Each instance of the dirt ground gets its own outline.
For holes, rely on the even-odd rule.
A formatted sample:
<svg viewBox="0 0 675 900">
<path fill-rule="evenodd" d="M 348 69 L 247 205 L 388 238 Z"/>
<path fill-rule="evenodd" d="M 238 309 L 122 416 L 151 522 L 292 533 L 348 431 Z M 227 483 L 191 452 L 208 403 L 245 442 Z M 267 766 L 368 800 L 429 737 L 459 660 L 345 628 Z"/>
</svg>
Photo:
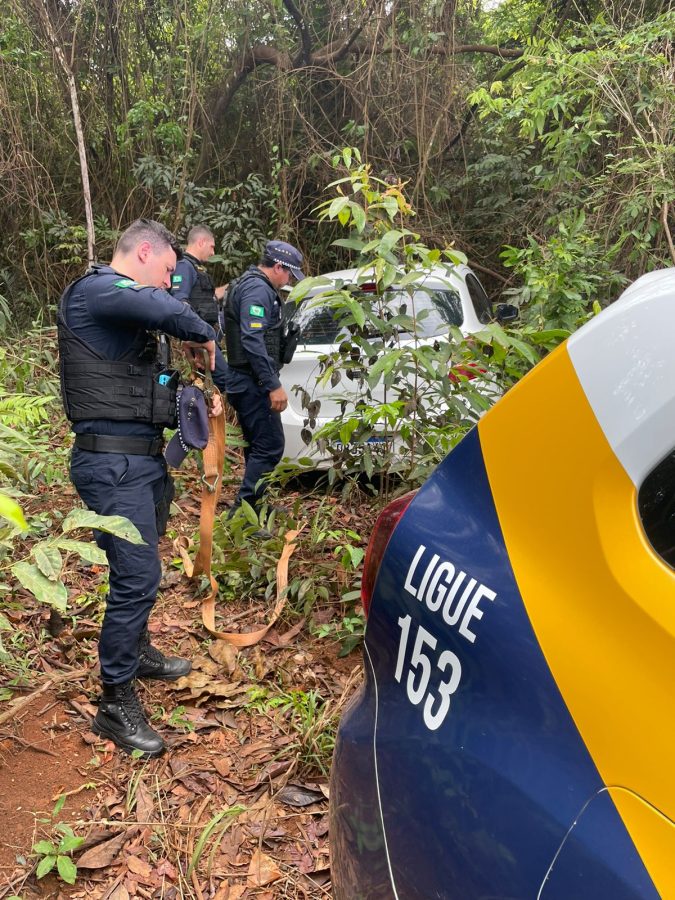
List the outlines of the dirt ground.
<svg viewBox="0 0 675 900">
<path fill-rule="evenodd" d="M 96 654 L 97 623 L 86 606 L 76 618 L 60 622 L 25 593 L 8 618 L 24 638 L 25 673 L 9 682 L 0 667 L 1 682 L 12 684 L 12 699 L 0 704 L 0 813 L 4 830 L 0 845 L 0 899 L 41 897 L 123 900 L 130 897 L 232 900 L 331 897 L 328 837 L 328 772 L 331 728 L 361 679 L 360 651 L 339 658 L 339 643 L 311 635 L 308 622 L 297 614 L 285 614 L 257 646 L 240 652 L 210 638 L 202 626 L 193 586 L 176 570 L 168 570 L 150 623 L 154 641 L 160 649 L 192 658 L 193 673 L 173 685 L 146 681 L 138 690 L 155 726 L 163 733 L 170 750 L 160 759 L 144 762 L 127 757 L 89 731 L 98 689 Z M 84 841 L 72 855 L 78 870 L 71 886 L 53 872 L 39 879 L 36 871 L 43 855 L 30 852 L 38 840 L 60 841 L 66 825 Z M 96 566 L 82 566 L 70 574 L 70 594 L 83 590 L 101 593 L 102 574 Z M 229 604 L 228 615 L 233 628 L 245 630 L 245 622 L 255 614 L 264 620 L 271 602 Z M 179 532 L 194 532 L 194 505 L 182 504 L 174 525 Z M 318 621 L 328 621 L 340 611 L 334 602 L 317 612 Z M 161 548 L 164 561 L 174 556 L 167 540 Z M 61 501 L 68 508 L 74 501 L 67 488 Z M 11 703 L 14 714 L 2 720 Z M 300 691 L 296 708 L 290 700 Z"/>
</svg>

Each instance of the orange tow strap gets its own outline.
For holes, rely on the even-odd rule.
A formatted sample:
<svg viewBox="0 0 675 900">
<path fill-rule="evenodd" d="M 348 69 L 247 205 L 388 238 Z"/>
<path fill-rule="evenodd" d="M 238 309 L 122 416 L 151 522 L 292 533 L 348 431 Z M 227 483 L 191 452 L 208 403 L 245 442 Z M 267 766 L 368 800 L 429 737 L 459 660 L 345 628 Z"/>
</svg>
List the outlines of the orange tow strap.
<svg viewBox="0 0 675 900">
<path fill-rule="evenodd" d="M 190 578 L 206 575 L 210 584 L 210 594 L 203 599 L 201 611 L 203 625 L 214 638 L 224 640 L 237 647 L 247 647 L 258 643 L 268 632 L 280 615 L 286 603 L 286 589 L 288 582 L 288 562 L 296 547 L 295 540 L 299 531 L 288 531 L 285 536 L 285 544 L 277 564 L 276 579 L 276 602 L 267 625 L 255 631 L 242 633 L 218 631 L 215 622 L 215 607 L 218 590 L 218 584 L 211 571 L 214 520 L 221 491 L 226 442 L 226 435 L 224 402 L 221 396 L 222 410 L 218 417 L 209 417 L 209 437 L 207 446 L 203 450 L 203 468 L 200 516 L 200 542 L 194 565 L 189 557 L 185 543 L 177 542 L 176 546 L 183 561 L 186 575 Z M 220 394 L 212 381 L 209 365 L 206 356 L 205 393 L 209 398 Z"/>
</svg>

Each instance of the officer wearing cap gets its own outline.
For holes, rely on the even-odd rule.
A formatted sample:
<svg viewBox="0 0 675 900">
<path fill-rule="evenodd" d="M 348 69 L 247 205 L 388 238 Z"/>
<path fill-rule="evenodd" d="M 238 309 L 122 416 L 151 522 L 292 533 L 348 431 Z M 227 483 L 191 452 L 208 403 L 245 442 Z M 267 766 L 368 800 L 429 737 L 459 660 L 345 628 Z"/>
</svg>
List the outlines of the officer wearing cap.
<svg viewBox="0 0 675 900">
<path fill-rule="evenodd" d="M 171 277 L 171 294 L 179 299 L 189 303 L 198 315 L 219 332 L 220 328 L 219 317 L 219 301 L 223 299 L 226 286 L 215 287 L 213 281 L 203 264 L 215 253 L 215 239 L 213 233 L 207 226 L 197 225 L 190 229 L 182 259 L 178 261 L 174 272 Z"/>
<path fill-rule="evenodd" d="M 280 414 L 287 407 L 288 397 L 279 379 L 279 371 L 284 361 L 284 339 L 281 302 L 278 291 L 304 276 L 302 270 L 303 256 L 293 245 L 275 239 L 267 243 L 259 265 L 252 266 L 230 287 L 225 308 L 225 338 L 227 353 L 225 381 L 228 401 L 235 410 L 247 445 L 245 449 L 245 472 L 233 509 L 237 508 L 243 500 L 255 507 L 260 507 L 265 488 L 262 478 L 273 470 L 284 454 L 284 437 Z"/>
<path fill-rule="evenodd" d="M 75 433 L 70 477 L 84 503 L 98 514 L 125 516 L 135 525 L 146 543 L 138 545 L 96 530 L 96 542 L 107 554 L 109 565 L 109 591 L 99 642 L 102 694 L 92 730 L 110 739 L 129 753 L 135 750 L 150 758 L 161 754 L 165 748 L 162 738 L 150 727 L 135 690 L 135 677 L 173 680 L 190 672 L 191 663 L 175 657 L 167 658 L 151 645 L 146 624 L 157 595 L 161 572 L 157 541 L 167 522 L 158 520 L 157 509 L 168 507 L 170 482 L 163 454 L 162 428 L 175 426 L 178 373 L 169 366 L 167 334 L 183 340 L 187 349 L 206 348 L 213 368 L 216 354 L 215 331 L 189 307 L 167 292 L 180 250 L 172 234 L 158 222 L 141 219 L 133 223 L 120 237 L 110 265 L 95 265 L 66 289 L 59 304 L 58 319 L 61 389 L 64 407 Z"/>
</svg>

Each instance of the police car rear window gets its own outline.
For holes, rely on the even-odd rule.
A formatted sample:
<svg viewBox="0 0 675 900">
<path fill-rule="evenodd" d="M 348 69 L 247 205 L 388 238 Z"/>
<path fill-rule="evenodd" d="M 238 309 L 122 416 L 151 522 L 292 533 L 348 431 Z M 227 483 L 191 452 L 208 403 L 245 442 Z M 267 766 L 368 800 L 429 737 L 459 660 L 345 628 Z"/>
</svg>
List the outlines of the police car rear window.
<svg viewBox="0 0 675 900">
<path fill-rule="evenodd" d="M 413 293 L 412 298 L 404 291 L 391 291 L 386 293 L 386 308 L 393 315 L 403 314 L 416 317 L 416 334 L 418 338 L 431 337 L 446 332 L 450 326 L 461 326 L 463 322 L 463 311 L 459 292 L 452 290 L 421 290 Z M 309 345 L 329 344 L 336 342 L 341 331 L 338 320 L 340 315 L 331 308 L 320 305 L 315 300 L 309 299 L 304 302 L 295 315 L 294 320 L 300 328 L 300 342 Z"/>
<path fill-rule="evenodd" d="M 675 450 L 657 465 L 644 480 L 638 492 L 638 509 L 645 533 L 654 550 L 669 565 L 675 569 Z"/>
</svg>

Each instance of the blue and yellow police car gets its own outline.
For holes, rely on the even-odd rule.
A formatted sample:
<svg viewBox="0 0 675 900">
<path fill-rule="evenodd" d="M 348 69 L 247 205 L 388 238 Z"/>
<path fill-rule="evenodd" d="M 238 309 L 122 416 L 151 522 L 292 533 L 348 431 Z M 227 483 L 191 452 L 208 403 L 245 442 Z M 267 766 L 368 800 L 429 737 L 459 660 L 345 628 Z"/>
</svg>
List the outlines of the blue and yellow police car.
<svg viewBox="0 0 675 900">
<path fill-rule="evenodd" d="M 331 837 L 334 896 L 339 900 L 458 898 L 464 900 L 627 900 L 675 897 L 675 435 L 675 268 L 646 274 L 520 381 L 455 448 L 416 495 L 398 499 L 382 513 L 369 545 L 363 590 L 368 619 L 364 647 L 365 683 L 340 724 L 331 781 Z"/>
</svg>

